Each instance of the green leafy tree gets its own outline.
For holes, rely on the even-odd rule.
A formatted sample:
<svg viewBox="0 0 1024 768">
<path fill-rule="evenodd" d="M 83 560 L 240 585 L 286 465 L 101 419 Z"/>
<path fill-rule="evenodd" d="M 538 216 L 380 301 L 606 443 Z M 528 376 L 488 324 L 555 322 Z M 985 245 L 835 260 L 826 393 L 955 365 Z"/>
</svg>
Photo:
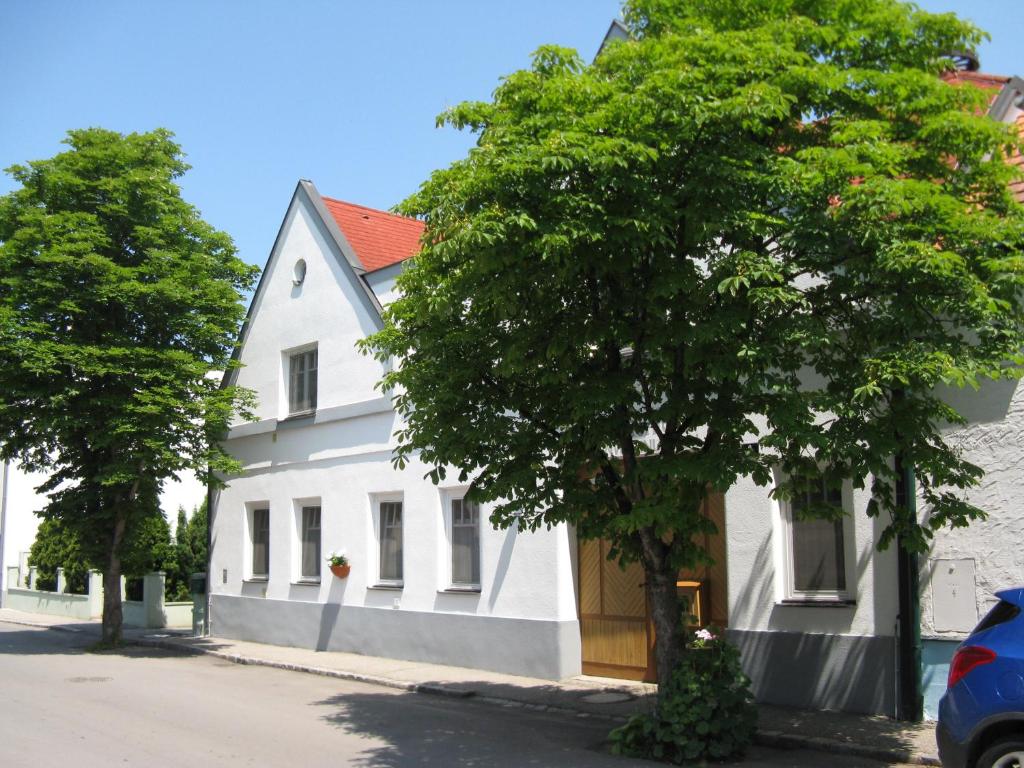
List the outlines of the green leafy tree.
<svg viewBox="0 0 1024 768">
<path fill-rule="evenodd" d="M 190 578 L 193 573 L 204 572 L 207 564 L 207 503 L 205 499 L 199 507 L 193 509 L 191 516 L 187 516 L 183 507 L 179 507 L 174 543 L 173 567 L 167 571 L 166 593 L 169 599 L 183 601 L 190 599 Z"/>
<path fill-rule="evenodd" d="M 119 643 L 122 623 L 120 582 L 124 544 L 132 529 L 161 514 L 155 502 L 164 479 L 182 470 L 231 472 L 236 467 L 216 442 L 236 410 L 246 411 L 251 396 L 235 387 L 221 388 L 211 373 L 228 368 L 243 313 L 242 294 L 252 284 L 256 270 L 237 258 L 231 238 L 203 221 L 195 208 L 182 199 L 176 180 L 188 169 L 168 130 L 126 135 L 95 128 L 71 131 L 65 141 L 71 148 L 51 158 L 7 169 L 21 187 L 0 198 L 0 382 L 0 457 L 17 459 L 29 469 L 48 472 L 50 480 L 40 487 L 50 499 L 42 514 L 74 530 L 87 561 L 102 564 L 104 575 L 103 643 Z"/>
<path fill-rule="evenodd" d="M 428 223 L 422 252 L 397 281 L 403 296 L 387 308 L 385 328 L 363 344 L 382 360 L 401 360 L 382 381 L 404 419 L 396 462 L 418 455 L 441 477 L 453 466 L 477 500 L 495 502 L 494 523 L 529 528 L 569 521 L 582 537 L 607 537 L 619 559 L 642 562 L 657 640 L 658 679 L 669 680 L 684 647 L 675 583 L 678 571 L 707 559 L 696 535 L 714 526 L 700 514 L 705 495 L 747 476 L 768 487 L 780 465 L 792 479 L 773 489 L 783 498 L 820 466 L 873 488 L 869 513 L 887 520 L 883 545 L 898 535 L 908 548 L 922 549 L 938 526 L 966 524 L 983 513 L 956 495 L 982 475 L 944 441 L 940 426 L 963 421 L 939 396 L 940 388 L 1020 375 L 1024 213 L 1006 189 L 1016 172 L 1003 161 L 1019 139 L 984 114 L 985 95 L 942 81 L 947 52 L 975 48 L 982 33 L 952 15 L 933 15 L 892 0 L 632 0 L 624 9 L 632 40 L 613 44 L 588 66 L 571 50 L 543 46 L 530 69 L 506 77 L 489 102 L 461 103 L 439 120 L 479 135 L 468 157 L 434 173 L 400 208 Z M 930 509 L 924 525 L 895 501 L 895 454 L 912 466 Z"/>
<path fill-rule="evenodd" d="M 35 539 L 30 549 L 29 565 L 37 568 L 37 587 L 42 590 L 55 591 L 57 582 L 57 568 L 63 568 L 66 582 L 66 591 L 75 594 L 83 594 L 87 591 L 89 564 L 82 555 L 78 540 L 74 533 L 63 526 L 58 519 L 47 519 L 40 522 Z"/>
</svg>

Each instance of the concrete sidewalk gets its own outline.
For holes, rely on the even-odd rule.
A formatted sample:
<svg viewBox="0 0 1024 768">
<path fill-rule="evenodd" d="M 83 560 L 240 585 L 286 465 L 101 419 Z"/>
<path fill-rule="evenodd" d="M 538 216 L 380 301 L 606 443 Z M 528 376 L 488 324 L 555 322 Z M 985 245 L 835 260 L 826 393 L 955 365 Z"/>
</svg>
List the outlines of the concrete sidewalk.
<svg viewBox="0 0 1024 768">
<path fill-rule="evenodd" d="M 559 681 L 541 680 L 463 668 L 335 652 L 326 652 L 209 637 L 193 639 L 186 630 L 146 630 L 125 628 L 126 642 L 183 652 L 213 655 L 235 663 L 267 666 L 364 682 L 423 693 L 465 698 L 508 707 L 519 707 L 608 720 L 611 725 L 652 707 L 656 690 L 654 685 L 612 679 L 581 676 Z M 770 747 L 815 749 L 899 763 L 939 766 L 933 724 L 906 724 L 883 717 L 862 716 L 830 712 L 798 710 L 760 704 L 757 743 Z M 99 622 L 76 622 L 61 618 L 0 609 L 0 622 L 99 635 Z"/>
</svg>

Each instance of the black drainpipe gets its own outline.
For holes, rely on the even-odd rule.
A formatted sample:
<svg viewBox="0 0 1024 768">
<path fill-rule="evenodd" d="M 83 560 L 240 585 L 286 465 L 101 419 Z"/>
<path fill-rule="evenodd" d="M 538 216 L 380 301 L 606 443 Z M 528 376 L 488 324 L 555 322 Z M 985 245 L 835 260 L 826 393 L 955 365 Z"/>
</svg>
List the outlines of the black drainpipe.
<svg viewBox="0 0 1024 768">
<path fill-rule="evenodd" d="M 920 599 L 918 555 L 908 550 L 903 536 L 897 536 L 898 562 L 898 592 L 899 604 L 898 627 L 898 675 L 897 719 L 912 722 L 920 722 L 923 718 L 923 699 L 921 689 L 921 670 Z M 904 508 L 911 519 L 917 520 L 915 476 L 912 465 L 907 465 L 897 456 L 895 466 L 898 476 L 896 491 L 898 505 Z"/>
</svg>

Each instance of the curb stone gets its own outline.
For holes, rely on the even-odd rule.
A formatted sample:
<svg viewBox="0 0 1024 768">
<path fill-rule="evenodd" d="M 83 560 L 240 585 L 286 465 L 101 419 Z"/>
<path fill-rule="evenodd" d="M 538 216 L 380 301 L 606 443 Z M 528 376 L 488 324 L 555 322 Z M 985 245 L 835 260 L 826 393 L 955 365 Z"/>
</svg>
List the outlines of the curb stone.
<svg viewBox="0 0 1024 768">
<path fill-rule="evenodd" d="M 828 752 L 885 761 L 927 766 L 941 766 L 941 761 L 935 756 L 917 753 L 906 750 L 875 747 L 816 736 L 803 736 L 771 730 L 757 730 L 754 737 L 754 744 L 779 749 L 809 749 L 817 751 Z"/>
<path fill-rule="evenodd" d="M 62 625 L 49 625 L 26 621 L 3 618 L 0 622 L 20 626 L 25 626 L 37 628 L 47 629 L 55 631 L 79 634 L 84 631 L 78 628 Z"/>
<path fill-rule="evenodd" d="M 123 639 L 126 644 L 157 648 L 192 655 L 208 655 L 241 665 L 261 666 L 346 680 L 411 692 L 457 699 L 473 699 L 483 703 L 577 717 L 592 718 L 620 724 L 627 721 L 628 717 L 590 712 L 564 706 L 540 704 L 502 697 L 480 694 L 475 690 L 450 687 L 443 684 L 404 682 L 385 677 L 287 662 L 280 662 L 179 643 L 159 638 L 136 637 Z M 779 749 L 807 749 L 914 765 L 942 767 L 938 757 L 899 749 L 887 749 L 814 736 L 803 736 L 780 731 L 759 729 L 754 735 L 754 744 Z M 4 618 L 2 623 L 80 634 L 82 629 L 60 625 L 50 625 Z"/>
</svg>

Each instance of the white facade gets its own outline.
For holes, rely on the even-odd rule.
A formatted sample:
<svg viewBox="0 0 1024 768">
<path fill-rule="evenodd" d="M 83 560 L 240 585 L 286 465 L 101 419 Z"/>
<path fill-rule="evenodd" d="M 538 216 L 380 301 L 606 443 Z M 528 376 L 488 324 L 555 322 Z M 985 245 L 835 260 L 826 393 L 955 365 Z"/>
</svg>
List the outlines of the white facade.
<svg viewBox="0 0 1024 768">
<path fill-rule="evenodd" d="M 453 588 L 451 581 L 452 548 L 446 514 L 465 490 L 454 483 L 437 486 L 424 477 L 429 468 L 414 460 L 401 471 L 391 464 L 397 418 L 389 400 L 374 388 L 384 371 L 382 364 L 356 350 L 355 343 L 380 327 L 379 306 L 391 298 L 398 265 L 364 277 L 344 253 L 348 246 L 311 184 L 301 183 L 291 203 L 250 312 L 235 383 L 253 389 L 258 396 L 257 422 L 233 427 L 225 444 L 245 467 L 215 499 L 211 584 L 212 634 L 449 663 L 549 677 L 579 673 L 580 657 L 571 539 L 565 526 L 535 533 L 493 530 L 481 509 L 478 589 Z M 302 506 L 319 506 L 321 561 L 330 551 L 344 551 L 352 565 L 347 579 L 334 578 L 323 563 L 319 581 L 300 579 Z M 402 501 L 403 584 L 384 583 L 380 569 L 379 502 Z M 288 419 L 289 356 L 295 351 L 318 350 L 316 413 Z M 256 510 L 269 509 L 269 566 L 266 578 L 254 572 L 254 514 Z M 305 261 L 305 277 L 296 285 L 298 260 Z"/>
<path fill-rule="evenodd" d="M 16 463 L 0 463 L 0 584 L 5 592 L 13 584 L 7 584 L 9 568 L 22 566 L 34 540 L 39 521 L 35 511 L 46 505 L 46 498 L 36 492 L 36 488 L 47 479 L 45 475 L 27 472 Z"/>
</svg>

